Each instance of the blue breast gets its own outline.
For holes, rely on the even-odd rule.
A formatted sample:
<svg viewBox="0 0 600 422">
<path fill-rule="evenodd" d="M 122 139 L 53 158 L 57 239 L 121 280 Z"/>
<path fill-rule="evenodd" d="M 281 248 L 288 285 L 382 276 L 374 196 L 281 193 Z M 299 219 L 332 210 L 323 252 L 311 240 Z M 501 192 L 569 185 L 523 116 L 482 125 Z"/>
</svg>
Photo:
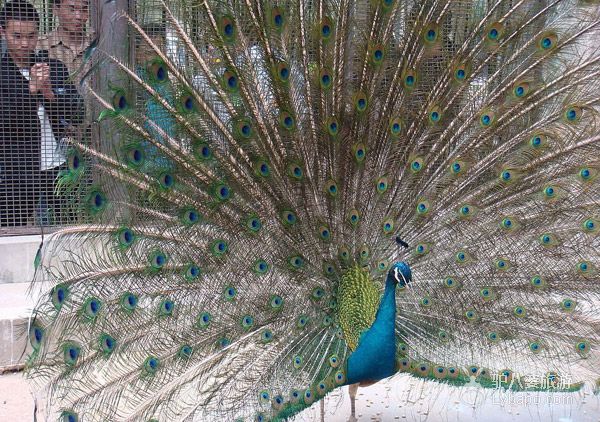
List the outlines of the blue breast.
<svg viewBox="0 0 600 422">
<path fill-rule="evenodd" d="M 374 322 L 370 328 L 362 334 L 357 348 L 349 357 L 347 361 L 347 384 L 353 384 L 359 382 L 374 382 L 393 375 L 396 367 L 395 356 L 396 349 L 395 340 L 395 320 L 396 312 L 395 293 L 396 283 L 388 275 L 385 291 Z"/>
</svg>

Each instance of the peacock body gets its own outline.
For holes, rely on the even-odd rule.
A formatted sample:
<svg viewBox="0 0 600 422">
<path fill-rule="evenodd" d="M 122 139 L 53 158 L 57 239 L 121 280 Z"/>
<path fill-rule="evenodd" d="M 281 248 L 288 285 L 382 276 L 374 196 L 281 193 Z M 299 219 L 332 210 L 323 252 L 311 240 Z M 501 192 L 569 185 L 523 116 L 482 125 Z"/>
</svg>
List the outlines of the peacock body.
<svg viewBox="0 0 600 422">
<path fill-rule="evenodd" d="M 596 44 L 600 25 L 598 2 L 590 0 L 265 1 L 207 1 L 192 3 L 181 1 L 160 3 L 167 19 L 168 43 L 158 45 L 133 16 L 123 15 L 132 32 L 149 45 L 155 55 L 140 70 L 106 54 L 95 71 L 101 73 L 110 62 L 120 71 L 118 79 L 90 94 L 104 109 L 99 119 L 104 131 L 98 146 L 74 138 L 62 187 L 80 192 L 83 224 L 63 229 L 44 242 L 36 276 L 51 286 L 31 317 L 29 375 L 48 393 L 50 410 L 67 421 L 284 420 L 342 385 L 372 383 L 401 371 L 429 380 L 462 386 L 476 376 L 480 385 L 519 389 L 514 380 L 529 374 L 543 377 L 542 390 L 577 390 L 600 379 L 599 179 L 600 139 L 598 117 L 600 58 Z"/>
</svg>

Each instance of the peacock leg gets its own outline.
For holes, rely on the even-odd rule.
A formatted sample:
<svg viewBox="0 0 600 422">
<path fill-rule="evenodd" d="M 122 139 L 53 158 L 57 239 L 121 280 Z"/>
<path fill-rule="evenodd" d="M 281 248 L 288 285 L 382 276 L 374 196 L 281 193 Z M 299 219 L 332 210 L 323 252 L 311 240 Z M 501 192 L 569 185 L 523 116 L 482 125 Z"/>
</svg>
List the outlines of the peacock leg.
<svg viewBox="0 0 600 422">
<path fill-rule="evenodd" d="M 320 400 L 321 418 L 321 422 L 325 422 L 325 420 L 324 416 L 325 412 L 324 399 L 323 399 L 321 400 Z"/>
<path fill-rule="evenodd" d="M 349 419 L 349 422 L 356 422 L 357 420 L 355 414 L 355 402 L 358 389 L 359 385 L 359 383 L 354 383 L 356 384 L 351 384 L 349 387 L 349 392 L 351 403 L 351 415 Z"/>
</svg>

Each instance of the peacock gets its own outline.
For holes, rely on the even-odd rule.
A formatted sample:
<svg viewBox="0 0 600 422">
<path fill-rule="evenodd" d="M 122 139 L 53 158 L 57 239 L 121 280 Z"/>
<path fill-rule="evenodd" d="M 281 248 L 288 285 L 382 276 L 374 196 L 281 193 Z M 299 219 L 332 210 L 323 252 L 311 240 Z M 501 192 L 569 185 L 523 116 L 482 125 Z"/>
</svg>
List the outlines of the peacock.
<svg viewBox="0 0 600 422">
<path fill-rule="evenodd" d="M 470 383 L 509 390 L 568 391 L 600 387 L 600 115 L 600 8 L 597 0 L 208 0 L 191 2 L 178 0 L 153 4 L 164 18 L 164 35 L 160 43 L 133 12 L 117 16 L 151 53 L 143 63 L 133 64 L 94 45 L 89 58 L 90 75 L 112 75 L 106 85 L 88 89 L 87 96 L 102 108 L 95 121 L 102 131 L 97 143 L 82 137 L 69 139 L 68 169 L 61 174 L 60 189 L 77 195 L 78 224 L 47 235 L 37 257 L 35 286 L 44 291 L 27 324 L 30 347 L 26 374 L 47 399 L 50 414 L 67 421 L 279 421 L 289 419 L 337 388 L 348 384 L 353 399 L 357 389 L 403 371 L 426 381 L 462 386 Z M 534 387 L 527 376 L 540 379 Z"/>
</svg>

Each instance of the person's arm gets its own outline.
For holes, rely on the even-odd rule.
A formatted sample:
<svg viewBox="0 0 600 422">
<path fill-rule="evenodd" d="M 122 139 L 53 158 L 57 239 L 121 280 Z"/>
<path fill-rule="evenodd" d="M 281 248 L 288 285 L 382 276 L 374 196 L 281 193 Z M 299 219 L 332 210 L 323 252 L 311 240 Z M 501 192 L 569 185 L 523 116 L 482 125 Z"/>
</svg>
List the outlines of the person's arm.
<svg viewBox="0 0 600 422">
<path fill-rule="evenodd" d="M 0 136 L 1 142 L 14 142 L 27 137 L 32 130 L 29 126 L 31 110 L 35 110 L 41 94 L 30 95 L 28 83 L 18 71 L 16 67 L 12 66 L 7 63 L 7 58 L 0 59 Z"/>
<path fill-rule="evenodd" d="M 44 97 L 44 106 L 53 120 L 62 126 L 66 126 L 78 124 L 82 122 L 85 115 L 84 102 L 76 87 L 68 81 L 69 75 L 67 67 L 61 62 L 57 60 L 50 60 L 50 79 L 53 98 Z"/>
</svg>

